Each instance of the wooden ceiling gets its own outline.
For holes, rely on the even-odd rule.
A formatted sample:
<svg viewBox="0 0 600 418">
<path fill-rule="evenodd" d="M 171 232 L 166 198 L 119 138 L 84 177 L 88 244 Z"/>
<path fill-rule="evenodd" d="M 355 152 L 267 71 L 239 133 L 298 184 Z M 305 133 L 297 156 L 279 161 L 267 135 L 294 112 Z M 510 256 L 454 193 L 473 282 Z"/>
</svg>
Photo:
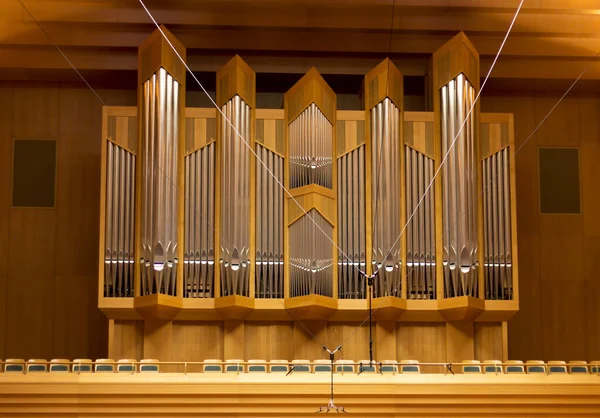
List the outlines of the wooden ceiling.
<svg viewBox="0 0 600 418">
<path fill-rule="evenodd" d="M 385 56 L 391 56 L 406 75 L 424 75 L 430 54 L 459 31 L 464 31 L 481 54 L 481 75 L 488 71 L 520 0 L 168 0 L 145 0 L 158 22 L 168 27 L 188 49 L 188 62 L 195 71 L 214 71 L 234 54 L 239 54 L 259 73 L 301 73 L 314 65 L 324 74 L 364 74 Z M 573 80 L 600 52 L 600 0 L 526 0 L 493 75 L 494 79 Z M 137 47 L 155 28 L 137 0 L 21 0 L 50 36 L 79 69 L 89 71 L 136 71 Z M 16 0 L 0 0 L 0 78 L 30 78 L 37 74 L 59 74 L 70 67 Z M 591 65 L 583 78 L 600 81 L 600 61 Z"/>
</svg>

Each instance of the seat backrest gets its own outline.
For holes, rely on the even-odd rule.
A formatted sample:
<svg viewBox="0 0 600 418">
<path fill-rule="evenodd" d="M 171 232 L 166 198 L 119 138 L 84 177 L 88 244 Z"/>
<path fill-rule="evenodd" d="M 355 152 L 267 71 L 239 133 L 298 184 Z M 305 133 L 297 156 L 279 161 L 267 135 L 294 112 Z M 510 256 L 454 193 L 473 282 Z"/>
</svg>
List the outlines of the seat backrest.
<svg viewBox="0 0 600 418">
<path fill-rule="evenodd" d="M 56 372 L 69 372 L 70 370 L 70 361 L 67 359 L 51 359 L 50 363 L 49 370 L 51 373 Z"/>
<path fill-rule="evenodd" d="M 311 368 L 309 360 L 303 359 L 296 359 L 292 360 L 291 365 L 293 365 L 293 373 L 301 372 L 304 373 L 309 373 L 311 372 Z"/>
<path fill-rule="evenodd" d="M 600 376 L 600 360 L 596 360 L 598 361 L 594 361 L 590 362 L 591 366 L 590 368 L 590 372 L 594 374 L 599 374 Z"/>
<path fill-rule="evenodd" d="M 519 360 L 509 360 L 505 362 L 505 372 L 508 374 L 520 374 L 525 373 L 525 369 L 524 366 L 523 361 Z"/>
<path fill-rule="evenodd" d="M 229 359 L 227 360 L 226 361 L 225 368 L 225 372 L 230 372 L 243 373 L 244 371 L 244 360 L 242 359 Z"/>
<path fill-rule="evenodd" d="M 158 372 L 160 371 L 159 364 L 158 365 L 159 361 L 158 359 L 142 359 L 140 362 L 139 369 L 140 367 L 140 372 Z"/>
<path fill-rule="evenodd" d="M 359 367 L 358 372 L 361 373 L 376 373 L 377 371 L 377 367 L 378 363 L 374 360 L 372 364 L 369 360 L 360 360 L 359 363 L 360 363 L 358 367 Z"/>
<path fill-rule="evenodd" d="M 314 373 L 326 372 L 329 373 L 331 372 L 331 362 L 330 360 L 322 359 L 318 359 L 313 362 L 313 369 Z"/>
<path fill-rule="evenodd" d="M 421 372 L 418 360 L 402 360 L 399 365 L 400 367 L 400 372 L 403 373 L 419 373 Z"/>
<path fill-rule="evenodd" d="M 117 363 L 117 372 L 127 372 L 132 373 L 136 371 L 136 365 L 137 359 L 119 359 Z"/>
<path fill-rule="evenodd" d="M 352 360 L 338 360 L 336 361 L 335 362 L 335 372 L 338 373 L 355 373 L 355 368 Z"/>
<path fill-rule="evenodd" d="M 115 361 L 112 359 L 97 359 L 95 363 L 94 370 L 96 373 L 101 372 L 114 372 L 115 368 L 114 363 L 115 365 Z"/>
<path fill-rule="evenodd" d="M 527 373 L 546 373 L 546 366 L 544 362 L 539 360 L 528 360 L 526 363 L 526 369 Z"/>
<path fill-rule="evenodd" d="M 398 373 L 398 368 L 397 361 L 395 360 L 384 360 L 381 362 L 380 369 L 381 373 Z"/>
<path fill-rule="evenodd" d="M 47 363 L 48 363 L 46 359 L 31 359 L 27 361 L 27 372 L 47 372 Z"/>
<path fill-rule="evenodd" d="M 260 359 L 252 359 L 248 361 L 248 365 L 247 368 L 249 373 L 253 373 L 255 372 L 262 373 L 266 373 L 267 371 L 267 364 L 266 360 Z"/>
<path fill-rule="evenodd" d="M 77 373 L 82 372 L 91 372 L 92 370 L 92 360 L 90 359 L 74 359 L 73 362 L 72 371 Z"/>
<path fill-rule="evenodd" d="M 5 360 L 4 371 L 7 372 L 24 372 L 25 370 L 25 360 L 23 359 L 7 359 Z"/>
<path fill-rule="evenodd" d="M 221 373 L 223 372 L 223 368 L 222 361 L 219 359 L 205 359 L 204 361 L 203 368 L 203 372 L 206 373 Z"/>
<path fill-rule="evenodd" d="M 549 373 L 560 374 L 565 374 L 567 373 L 567 369 L 566 362 L 564 361 L 549 361 L 548 364 L 548 371 Z"/>
<path fill-rule="evenodd" d="M 482 371 L 481 364 L 479 360 L 463 360 L 462 363 L 463 374 L 475 373 L 477 374 L 482 373 Z"/>
<path fill-rule="evenodd" d="M 486 360 L 484 361 L 483 362 L 483 369 L 484 373 L 489 374 L 501 374 L 503 373 L 502 362 L 499 360 Z"/>
<path fill-rule="evenodd" d="M 570 361 L 568 364 L 568 368 L 570 373 L 572 374 L 576 374 L 580 373 L 587 374 L 588 372 L 588 363 L 584 361 Z"/>
<path fill-rule="evenodd" d="M 275 360 L 271 360 L 269 364 L 269 369 L 270 373 L 282 373 L 280 372 L 287 373 L 289 370 L 289 364 L 287 360 L 277 359 Z"/>
</svg>

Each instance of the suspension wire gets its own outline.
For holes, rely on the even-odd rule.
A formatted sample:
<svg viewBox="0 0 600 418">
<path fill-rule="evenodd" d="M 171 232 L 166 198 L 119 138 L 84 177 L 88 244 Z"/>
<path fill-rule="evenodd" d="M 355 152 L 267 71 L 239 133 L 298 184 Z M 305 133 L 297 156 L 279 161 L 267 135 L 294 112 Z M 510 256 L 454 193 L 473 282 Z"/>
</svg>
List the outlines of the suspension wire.
<svg viewBox="0 0 600 418">
<path fill-rule="evenodd" d="M 422 195 L 410 216 L 403 227 L 399 235 L 390 248 L 383 259 L 385 260 L 391 253 L 400 240 L 404 232 L 422 203 L 425 197 L 430 190 L 436 178 L 447 159 L 472 112 L 491 74 L 509 36 L 523 4 L 524 0 L 520 0 L 519 4 L 508 29 L 484 80 L 474 100 L 459 129 L 434 175 Z M 361 326 L 365 324 L 367 321 L 371 321 L 372 316 L 377 310 L 379 306 L 374 310 L 369 312 L 368 316 L 361 322 L 350 336 L 344 340 L 344 343 L 353 337 Z M 379 273 L 384 264 L 382 263 L 371 276 L 372 277 Z M 398 290 L 404 280 L 402 280 L 393 289 L 392 294 Z M 411 269 L 407 274 L 405 278 L 415 269 L 414 264 Z M 478 196 L 476 200 L 480 197 Z"/>
<path fill-rule="evenodd" d="M 517 155 L 554 111 L 558 106 L 571 91 L 595 61 L 600 56 L 600 52 L 598 52 L 587 66 L 583 69 L 579 75 L 572 83 L 565 92 L 548 112 L 540 122 L 528 136 L 520 146 L 516 148 L 513 158 L 508 157 L 506 163 L 502 165 L 502 171 L 515 159 Z M 472 206 L 476 204 L 483 194 L 498 177 L 497 172 L 482 188 L 482 189 L 476 197 L 471 203 L 468 208 L 461 213 L 461 216 L 465 214 Z M 345 343 L 354 336 L 358 329 L 365 324 L 368 319 L 367 318 L 358 325 L 356 330 L 343 342 Z M 442 235 L 441 239 L 435 242 L 431 249 L 434 250 L 438 244 L 442 243 L 444 235 Z M 412 266 L 411 270 L 406 274 L 405 279 L 409 276 L 416 267 Z M 374 314 L 382 305 L 378 305 L 373 311 Z M 457 220 L 454 225 L 459 221 Z"/>
<path fill-rule="evenodd" d="M 338 253 L 343 255 L 346 260 L 351 261 L 350 257 L 345 253 L 341 249 L 335 242 L 318 224 L 308 213 L 289 191 L 281 181 L 276 177 L 272 171 L 264 162 L 252 148 L 238 130 L 227 117 L 192 71 L 188 65 L 175 48 L 142 0 L 138 0 L 152 21 L 178 58 L 183 64 L 194 80 L 206 95 L 214 106 L 224 119 L 231 127 L 236 134 L 259 162 L 263 165 L 268 173 L 273 177 L 276 182 L 288 196 L 301 210 L 305 216 L 309 217 L 314 226 L 331 242 L 338 251 Z M 352 263 L 355 269 L 357 269 L 361 274 L 365 275 L 365 273 L 357 266 Z"/>
<path fill-rule="evenodd" d="M 108 106 L 102 98 L 83 75 L 72 62 L 64 52 L 53 40 L 21 0 L 17 0 L 43 33 L 48 40 L 57 50 L 84 83 L 95 96 L 103 106 Z M 203 222 L 211 228 L 213 232 L 218 234 L 222 243 L 229 244 L 214 225 L 204 218 L 198 209 L 195 204 L 192 204 L 195 213 L 199 215 Z M 285 310 L 311 337 L 312 340 L 317 338 L 297 317 L 293 312 L 286 308 L 280 298 L 272 298 L 278 300 Z M 251 276 L 256 276 L 260 283 L 264 285 L 267 294 L 271 296 L 276 296 L 273 291 L 269 288 L 268 283 L 256 275 L 255 267 L 253 263 L 247 263 L 250 267 L 249 272 Z M 152 165 L 157 168 L 177 193 L 182 193 L 177 185 L 164 171 L 156 161 L 152 157 Z M 130 139 L 136 140 L 126 126 L 126 135 Z"/>
</svg>

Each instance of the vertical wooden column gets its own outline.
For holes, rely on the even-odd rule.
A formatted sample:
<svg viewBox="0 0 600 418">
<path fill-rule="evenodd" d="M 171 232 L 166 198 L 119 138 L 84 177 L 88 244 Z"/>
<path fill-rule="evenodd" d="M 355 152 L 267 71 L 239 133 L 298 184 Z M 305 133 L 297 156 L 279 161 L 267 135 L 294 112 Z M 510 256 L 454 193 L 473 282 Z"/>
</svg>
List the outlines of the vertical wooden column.
<svg viewBox="0 0 600 418">
<path fill-rule="evenodd" d="M 186 58 L 186 49 L 166 28 L 161 27 L 162 31 L 157 30 L 139 47 L 138 60 L 138 153 L 141 157 L 137 166 L 136 199 L 136 263 L 152 252 L 152 262 L 148 266 L 148 260 L 136 270 L 136 285 L 142 280 L 140 273 L 143 268 L 151 279 L 135 289 L 145 288 L 144 293 L 137 293 L 134 302 L 135 309 L 144 319 L 144 356 L 167 361 L 172 358 L 172 320 L 182 308 L 183 278 L 184 190 L 185 104 L 186 69 L 181 60 Z M 158 193 L 157 204 L 166 206 L 164 211 L 141 215 L 149 203 L 148 190 L 158 187 L 165 191 L 164 196 Z M 161 253 L 147 246 L 151 239 L 160 243 L 160 230 L 170 223 L 172 228 L 167 242 L 163 242 L 165 263 L 161 264 Z M 175 269 L 174 281 L 164 285 L 164 289 L 149 287 L 146 283 L 169 269 Z M 153 177 L 149 173 L 153 170 L 158 174 Z M 152 238 L 143 242 L 143 236 Z M 172 222 L 175 216 L 178 222 Z"/>
<path fill-rule="evenodd" d="M 379 273 L 375 278 L 373 298 L 373 307 L 377 309 L 376 319 L 391 320 L 398 318 L 406 309 L 406 234 L 400 234 L 406 222 L 406 199 L 405 192 L 403 124 L 404 117 L 403 98 L 403 75 L 388 57 L 379 64 L 364 77 L 364 91 L 366 151 L 365 155 L 366 177 L 366 262 L 367 274 L 371 274 L 379 267 Z"/>
<path fill-rule="evenodd" d="M 217 115 L 217 142 L 215 186 L 215 307 L 225 317 L 233 319 L 243 319 L 254 307 L 255 285 L 255 217 L 255 180 L 256 160 L 251 150 L 255 149 L 255 73 L 237 54 L 217 72 L 216 102 L 221 111 Z"/>
<path fill-rule="evenodd" d="M 336 95 L 315 68 L 311 68 L 284 96 L 285 126 L 286 136 L 284 182 L 293 197 L 285 196 L 285 206 L 284 248 L 286 269 L 285 274 L 286 297 L 285 306 L 293 311 L 299 319 L 324 319 L 337 308 L 338 251 L 330 239 L 337 243 L 337 170 L 335 166 L 336 134 Z M 300 254 L 305 250 L 314 247 L 318 248 L 317 260 L 310 254 Z M 318 262 L 326 262 L 326 252 L 331 250 L 331 266 L 321 266 Z M 308 236 L 312 238 L 312 244 L 302 247 Z M 297 278 L 298 273 L 307 275 L 301 280 Z M 299 263 L 307 263 L 311 265 L 295 266 Z M 322 280 L 324 274 L 331 283 Z M 291 262 L 290 257 L 296 257 L 296 261 Z M 329 234 L 329 239 L 322 234 Z M 298 254 L 291 253 L 298 250 Z"/>
<path fill-rule="evenodd" d="M 477 201 L 471 222 L 462 213 L 448 211 L 444 198 L 444 167 L 465 167 L 457 161 L 467 161 L 469 147 L 460 144 L 469 144 L 470 137 L 474 148 L 473 155 L 479 156 L 479 103 L 474 106 L 471 116 L 475 123 L 465 123 L 439 174 L 435 180 L 436 206 L 436 271 L 438 295 L 438 309 L 446 321 L 446 361 L 458 361 L 474 358 L 474 330 L 473 321 L 485 308 L 485 303 L 480 297 L 481 293 L 473 291 L 462 296 L 462 279 L 473 289 L 473 280 L 463 279 L 462 245 L 474 245 L 473 241 L 460 241 L 461 248 L 450 248 L 446 241 L 450 240 L 451 234 L 444 230 L 445 225 L 452 225 L 451 233 L 457 236 L 468 235 L 475 226 L 478 230 L 474 241 L 479 249 L 478 253 L 472 252 L 470 261 L 470 274 L 476 273 L 478 289 L 482 287 L 482 211 L 481 201 Z M 479 54 L 462 31 L 434 53 L 432 59 L 431 79 L 434 111 L 435 163 L 436 172 L 446 155 L 448 146 L 452 143 L 460 129 L 470 107 L 468 92 L 461 96 L 462 86 L 472 87 L 475 93 L 479 90 Z M 464 188 L 464 184 L 449 174 L 448 181 L 457 186 L 446 190 L 447 195 L 452 207 L 459 203 L 468 207 L 481 189 L 481 168 L 477 157 L 471 167 L 476 171 L 476 183 L 473 188 L 463 192 L 466 196 L 466 202 L 460 200 L 459 186 Z M 448 286 L 453 286 L 452 282 L 444 277 L 451 268 L 457 279 L 459 291 L 447 292 Z M 456 97 L 456 105 L 441 101 L 444 94 L 451 102 Z M 444 256 L 445 245 L 454 256 Z M 458 160 L 452 160 L 453 150 L 457 150 Z M 464 173 L 464 178 L 472 173 Z M 460 171 L 457 176 L 463 175 Z M 444 263 L 447 258 L 450 262 Z"/>
</svg>

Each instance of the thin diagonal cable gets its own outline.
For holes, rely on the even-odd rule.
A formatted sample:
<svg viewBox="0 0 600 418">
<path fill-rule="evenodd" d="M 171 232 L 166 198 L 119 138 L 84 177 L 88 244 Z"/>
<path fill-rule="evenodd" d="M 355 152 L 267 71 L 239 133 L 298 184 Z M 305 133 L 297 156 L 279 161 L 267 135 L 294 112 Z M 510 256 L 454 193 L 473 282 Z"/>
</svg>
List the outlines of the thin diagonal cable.
<svg viewBox="0 0 600 418">
<path fill-rule="evenodd" d="M 594 60 L 600 57 L 600 51 L 594 57 L 594 59 L 583 69 L 579 75 L 560 98 L 523 142 L 515 151 L 514 157 L 511 160 L 510 156 L 502 167 L 502 172 L 513 161 L 515 160 L 517 155 L 554 111 L 558 106 L 571 91 L 595 61 Z M 468 208 L 461 213 L 461 216 L 465 214 L 481 197 L 483 194 L 497 178 L 499 174 L 497 174 L 485 184 L 482 189 L 476 197 L 471 203 Z M 436 241 L 430 250 L 434 251 L 437 245 L 443 241 L 443 234 L 440 239 L 441 240 Z M 351 338 L 352 338 L 357 331 L 356 329 L 344 342 L 345 343 Z M 368 317 L 356 328 L 358 329 L 367 322 L 369 318 Z M 406 275 L 405 278 L 409 276 L 415 268 L 414 265 Z M 381 306 L 381 303 L 373 311 L 374 314 Z"/>
<path fill-rule="evenodd" d="M 179 59 L 183 64 L 194 80 L 206 95 L 217 110 L 230 126 L 236 134 L 259 162 L 263 165 L 268 173 L 274 178 L 276 182 L 299 208 L 303 211 L 304 216 L 308 216 L 308 213 L 300 204 L 288 190 L 280 180 L 276 177 L 272 171 L 262 160 L 252 148 L 238 130 L 227 117 L 225 114 L 212 98 L 185 61 L 174 47 L 142 0 L 138 0 L 161 34 Z M 352 261 L 348 255 L 344 252 L 341 249 L 329 235 L 311 218 L 311 220 L 315 226 L 335 247 L 348 261 Z M 362 274 L 365 275 L 365 273 L 352 263 L 354 267 Z"/>
<path fill-rule="evenodd" d="M 384 258 L 387 258 L 398 243 L 407 226 L 411 221 L 426 195 L 434 183 L 435 179 L 446 161 L 456 142 L 471 114 L 493 70 L 498 59 L 509 36 L 523 4 L 524 0 L 521 0 L 507 32 L 495 57 L 482 85 L 477 94 L 473 103 L 470 108 L 457 133 L 442 160 L 439 166 L 424 192 L 397 238 L 394 242 Z M 373 273 L 374 274 L 383 268 L 383 264 Z"/>
<path fill-rule="evenodd" d="M 17 0 L 44 34 L 48 40 L 57 50 L 60 54 L 77 74 L 79 77 L 98 99 L 103 106 L 106 106 L 106 103 L 62 50 L 52 39 L 39 22 L 27 8 L 21 0 Z M 287 309 L 282 301 L 278 298 L 273 299 L 277 299 L 291 317 L 315 339 L 316 337 L 296 316 L 293 312 Z M 169 178 L 156 161 L 152 158 L 152 162 L 165 178 L 178 193 L 182 193 L 178 186 Z M 214 232 L 218 234 L 222 242 L 229 246 L 228 243 L 216 229 L 216 228 L 200 215 L 200 217 L 206 225 L 208 225 Z M 252 263 L 249 263 L 249 274 L 256 276 L 256 272 Z M 264 282 L 265 286 L 268 290 L 267 292 L 270 296 L 274 296 L 274 292 L 268 287 L 266 282 Z M 129 129 L 127 127 L 127 137 L 135 139 L 130 133 Z M 195 213 L 199 213 L 199 211 L 195 204 L 193 205 Z M 259 282 L 263 283 L 263 280 L 259 278 Z"/>
<path fill-rule="evenodd" d="M 422 202 L 434 183 L 435 179 L 446 161 L 449 154 L 452 150 L 456 142 L 471 114 L 491 74 L 509 36 L 523 4 L 524 0 L 521 0 L 503 40 L 486 76 L 483 83 L 476 96 L 458 131 L 434 175 L 422 195 L 406 223 L 402 229 L 399 235 L 385 255 L 384 260 L 388 257 L 399 241 L 407 226 L 411 221 Z M 355 335 L 359 328 L 370 319 L 379 307 L 373 309 L 348 338 L 342 344 L 342 345 Z M 383 266 L 383 262 L 372 274 L 373 276 L 379 273 Z M 398 290 L 404 280 L 401 280 L 399 284 L 395 287 L 394 292 Z M 413 271 L 414 267 L 412 267 L 409 273 Z"/>
</svg>

